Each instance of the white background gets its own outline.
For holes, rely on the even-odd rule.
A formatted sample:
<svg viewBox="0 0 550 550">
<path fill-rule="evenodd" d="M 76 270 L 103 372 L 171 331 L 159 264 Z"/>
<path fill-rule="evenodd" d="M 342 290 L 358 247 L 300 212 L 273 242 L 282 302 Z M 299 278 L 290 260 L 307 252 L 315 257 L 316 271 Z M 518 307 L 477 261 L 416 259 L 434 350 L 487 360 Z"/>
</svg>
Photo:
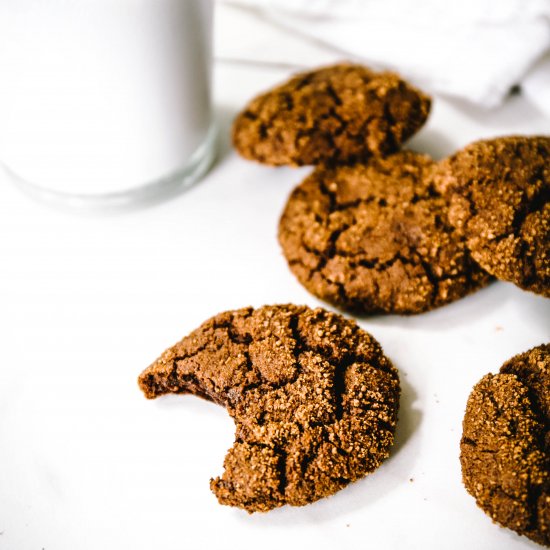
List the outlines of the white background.
<svg viewBox="0 0 550 550">
<path fill-rule="evenodd" d="M 288 302 L 323 305 L 304 290 L 290 274 L 276 240 L 278 218 L 289 192 L 310 170 L 262 167 L 238 158 L 228 145 L 229 121 L 251 96 L 288 76 L 288 70 L 217 61 L 215 68 L 215 95 L 221 138 L 218 163 L 201 183 L 168 202 L 122 214 L 86 215 L 58 210 L 32 201 L 0 174 L 0 549 L 13 550 L 249 548 L 291 547 L 385 549 L 411 548 L 490 549 L 537 548 L 534 544 L 492 524 L 462 487 L 458 457 L 462 416 L 470 388 L 487 372 L 496 372 L 505 359 L 550 339 L 550 301 L 499 281 L 465 299 L 427 314 L 410 317 L 384 316 L 360 318 L 360 326 L 374 334 L 399 369 L 403 390 L 397 439 L 391 456 L 377 472 L 334 496 L 303 508 L 285 507 L 260 516 L 220 506 L 208 487 L 209 478 L 221 474 L 224 454 L 232 442 L 233 423 L 222 408 L 191 396 L 170 396 L 147 402 L 137 387 L 136 376 L 165 349 L 209 317 L 226 309 Z M 428 124 L 409 145 L 440 158 L 474 139 L 508 133 L 549 133 L 550 122 L 518 95 L 490 114 L 437 97 Z M 290 48 L 296 44 L 286 35 L 261 31 L 257 43 Z M 218 53 L 234 28 L 220 30 Z M 304 46 L 301 62 L 306 59 L 313 46 Z"/>
</svg>

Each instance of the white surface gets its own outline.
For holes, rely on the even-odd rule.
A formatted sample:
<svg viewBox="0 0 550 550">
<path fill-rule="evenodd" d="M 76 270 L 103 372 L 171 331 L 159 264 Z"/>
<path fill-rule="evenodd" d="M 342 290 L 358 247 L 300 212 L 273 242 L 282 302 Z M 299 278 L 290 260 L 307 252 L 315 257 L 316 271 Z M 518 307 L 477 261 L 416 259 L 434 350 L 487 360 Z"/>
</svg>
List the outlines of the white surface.
<svg viewBox="0 0 550 550">
<path fill-rule="evenodd" d="M 81 0 L 74 2 L 63 0 L 16 0 L 0 2 L 0 73 L 3 77 L 0 96 L 0 159 L 11 171 L 29 183 L 63 193 L 94 195 L 132 190 L 183 170 L 193 154 L 205 140 L 212 121 L 210 101 L 212 17 L 212 0 L 116 0 Z"/>
<path fill-rule="evenodd" d="M 458 448 L 464 407 L 471 388 L 485 373 L 497 370 L 506 358 L 550 339 L 550 301 L 499 282 L 469 297 L 430 313 L 412 317 L 383 316 L 360 319 L 360 325 L 373 333 L 400 371 L 403 390 L 397 441 L 390 458 L 376 473 L 331 497 L 304 508 L 285 507 L 260 516 L 220 506 L 207 486 L 210 478 L 222 472 L 222 462 L 234 434 L 231 420 L 222 408 L 190 396 L 170 396 L 150 402 L 141 395 L 135 378 L 161 352 L 214 313 L 231 308 L 289 302 L 322 305 L 298 284 L 287 268 L 276 241 L 277 222 L 288 193 L 310 169 L 271 169 L 244 161 L 230 151 L 227 139 L 229 120 L 252 95 L 287 76 L 285 72 L 218 63 L 214 82 L 223 138 L 219 162 L 203 182 L 173 200 L 146 209 L 118 215 L 92 217 L 57 211 L 29 200 L 0 175 L 0 354 L 0 550 L 188 549 L 192 548 L 257 549 L 303 548 L 422 549 L 518 549 L 538 546 L 492 524 L 461 486 Z M 476 138 L 506 133 L 549 131 L 550 122 L 520 97 L 515 97 L 499 111 L 485 113 L 436 98 L 430 121 L 410 145 L 439 157 Z"/>
</svg>

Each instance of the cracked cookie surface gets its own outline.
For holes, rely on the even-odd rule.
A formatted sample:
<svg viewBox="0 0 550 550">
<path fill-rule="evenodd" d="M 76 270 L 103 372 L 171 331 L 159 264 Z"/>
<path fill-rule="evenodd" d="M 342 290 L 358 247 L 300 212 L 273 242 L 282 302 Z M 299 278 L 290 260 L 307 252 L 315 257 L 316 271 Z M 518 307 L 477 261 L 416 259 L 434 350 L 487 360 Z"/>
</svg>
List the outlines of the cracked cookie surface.
<svg viewBox="0 0 550 550">
<path fill-rule="evenodd" d="M 441 163 L 443 175 L 438 178 L 438 186 L 450 196 L 450 222 L 467 236 L 467 244 L 475 260 L 489 272 L 500 279 L 512 282 L 526 290 L 550 297 L 550 137 L 537 136 L 533 137 L 510 136 L 472 143 Z"/>
<path fill-rule="evenodd" d="M 400 394 L 398 374 L 375 339 L 351 321 L 322 309 L 313 310 L 305 306 L 278 305 L 224 312 L 212 318 L 167 351 L 140 375 L 139 384 L 147 398 L 153 398 L 166 393 L 193 393 L 226 407 L 236 424 L 235 442 L 225 458 L 223 475 L 211 481 L 211 488 L 221 503 L 243 508 L 250 512 L 269 510 L 285 504 L 300 506 L 332 494 L 376 469 L 387 456 L 394 437 Z"/>
<path fill-rule="evenodd" d="M 550 548 L 550 344 L 545 344 L 518 355 L 504 363 L 497 375 L 488 374 L 475 386 L 468 400 L 464 419 L 460 458 L 464 485 L 480 507 L 496 522 Z"/>
<path fill-rule="evenodd" d="M 309 165 L 324 162 L 348 163 L 363 159 L 371 155 L 384 155 L 396 150 L 423 125 L 429 113 L 431 101 L 429 97 L 393 73 L 386 72 L 376 73 L 361 65 L 341 64 L 298 74 L 287 82 L 253 99 L 236 118 L 233 125 L 233 145 L 244 158 L 271 165 Z"/>
<path fill-rule="evenodd" d="M 294 190 L 289 198 L 279 224 L 279 241 L 290 268 L 301 283 L 316 296 L 345 309 L 362 313 L 382 312 L 408 314 L 423 312 L 455 300 L 484 285 L 490 278 L 471 258 L 463 239 L 447 221 L 447 201 L 433 189 L 432 178 L 436 164 L 430 157 L 407 151 L 402 151 L 385 158 L 371 158 L 367 163 L 331 168 L 319 167 Z"/>
</svg>

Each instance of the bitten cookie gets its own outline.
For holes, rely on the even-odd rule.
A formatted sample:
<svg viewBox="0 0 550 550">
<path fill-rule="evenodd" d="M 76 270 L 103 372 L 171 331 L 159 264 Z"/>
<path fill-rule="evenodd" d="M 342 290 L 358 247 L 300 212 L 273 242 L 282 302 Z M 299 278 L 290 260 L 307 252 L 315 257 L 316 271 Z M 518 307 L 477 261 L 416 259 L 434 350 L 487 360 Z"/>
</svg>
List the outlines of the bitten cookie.
<svg viewBox="0 0 550 550">
<path fill-rule="evenodd" d="M 423 125 L 429 113 L 431 101 L 429 97 L 393 73 L 386 72 L 376 73 L 363 66 L 351 64 L 341 64 L 299 74 L 287 82 L 252 100 L 236 118 L 233 127 L 233 142 L 236 149 L 243 157 L 270 165 L 313 165 L 326 162 L 346 163 L 363 159 L 371 155 L 384 155 L 394 151 Z"/>
<path fill-rule="evenodd" d="M 433 189 L 432 178 L 436 164 L 429 157 L 408 151 L 402 151 L 385 158 L 372 158 L 366 163 L 332 168 L 320 167 L 292 192 L 280 221 L 279 240 L 291 270 L 302 284 L 316 296 L 342 308 L 361 313 L 382 312 L 408 314 L 423 312 L 460 298 L 485 284 L 490 277 L 471 259 L 464 240 L 447 221 L 447 202 Z"/>
<path fill-rule="evenodd" d="M 464 419 L 460 458 L 464 485 L 480 507 L 497 523 L 546 546 L 550 545 L 550 343 L 532 349 L 511 359 L 504 364 L 497 375 L 488 374 L 475 386 L 468 400 Z"/>
<path fill-rule="evenodd" d="M 473 257 L 486 270 L 500 279 L 512 282 L 525 289 L 550 298 L 550 137 L 528 137 L 512 136 L 472 143 L 441 164 L 443 176 L 438 177 L 439 188 L 450 194 L 451 205 L 449 219 L 454 226 L 464 232 Z"/>
<path fill-rule="evenodd" d="M 394 437 L 400 392 L 398 374 L 375 339 L 351 321 L 321 309 L 312 310 L 304 306 L 280 305 L 227 311 L 212 318 L 167 351 L 139 376 L 139 385 L 148 399 L 167 393 L 193 393 L 226 407 L 236 424 L 235 442 L 225 458 L 223 475 L 211 481 L 210 487 L 221 503 L 243 508 L 250 512 L 265 511 L 287 504 L 301 506 L 332 494 L 376 469 L 387 456 Z"/>
</svg>

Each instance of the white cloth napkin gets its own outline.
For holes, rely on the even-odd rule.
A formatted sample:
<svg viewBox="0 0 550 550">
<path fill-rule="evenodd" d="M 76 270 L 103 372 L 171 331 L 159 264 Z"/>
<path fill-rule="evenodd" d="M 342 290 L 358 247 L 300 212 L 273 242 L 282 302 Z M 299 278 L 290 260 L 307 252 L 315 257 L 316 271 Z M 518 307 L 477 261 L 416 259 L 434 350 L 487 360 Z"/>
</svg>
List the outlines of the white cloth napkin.
<svg viewBox="0 0 550 550">
<path fill-rule="evenodd" d="M 527 97 L 541 110 L 550 118 L 550 52 L 540 60 L 527 75 L 522 84 L 522 89 Z"/>
<path fill-rule="evenodd" d="M 254 9 L 266 19 L 295 33 L 324 44 L 341 53 L 342 57 L 360 60 L 377 67 L 396 70 L 425 89 L 462 98 L 484 107 L 494 107 L 500 104 L 514 85 L 521 84 L 537 60 L 550 50 L 550 0 L 269 0 L 231 0 L 230 3 Z M 550 63 L 541 63 L 529 78 L 529 96 L 540 108 L 550 112 L 550 93 L 548 89 Z M 256 57 L 261 58 L 261 52 L 253 52 Z"/>
</svg>

